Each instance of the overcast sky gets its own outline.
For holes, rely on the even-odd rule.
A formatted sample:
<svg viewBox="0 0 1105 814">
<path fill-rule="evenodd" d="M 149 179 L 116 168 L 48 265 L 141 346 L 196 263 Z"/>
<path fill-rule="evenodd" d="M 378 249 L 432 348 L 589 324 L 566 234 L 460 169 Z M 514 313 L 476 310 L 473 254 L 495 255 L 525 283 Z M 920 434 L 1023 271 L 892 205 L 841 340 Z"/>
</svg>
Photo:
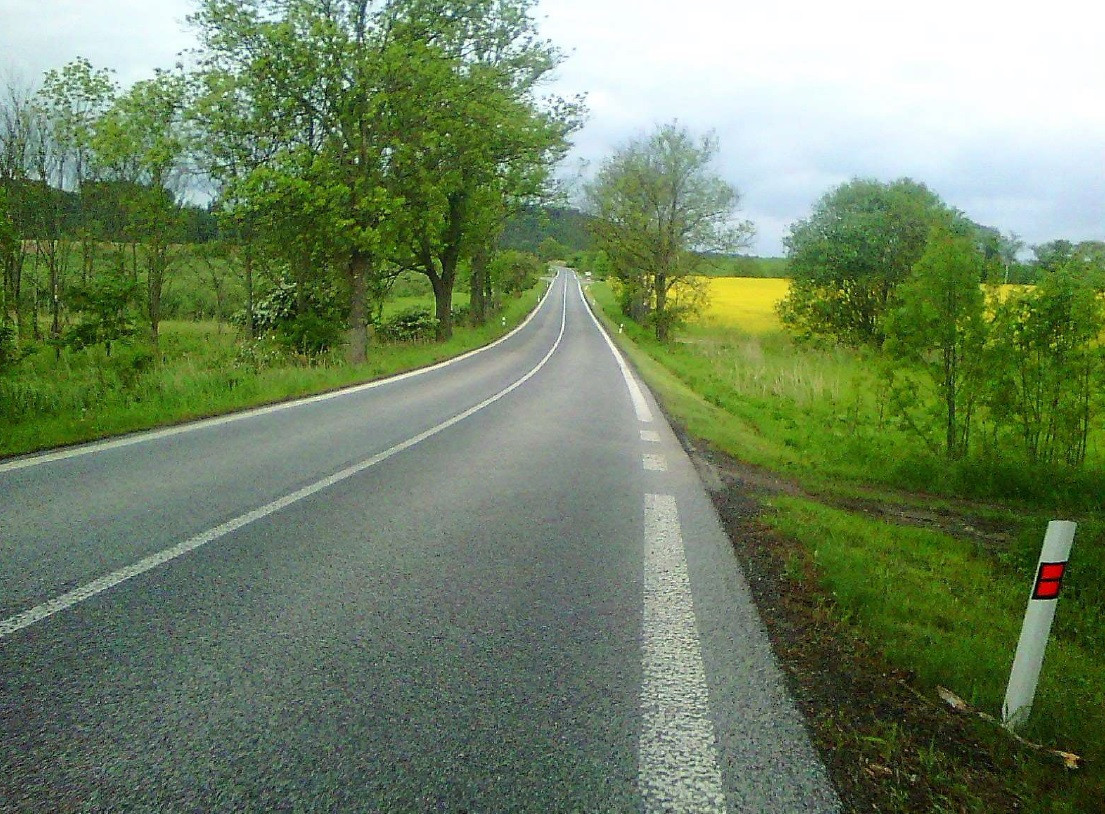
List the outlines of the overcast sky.
<svg viewBox="0 0 1105 814">
<path fill-rule="evenodd" d="M 887 180 L 907 175 L 922 181 L 976 221 L 1017 233 L 1030 243 L 1063 237 L 1074 240 L 1105 238 L 1105 56 L 1100 43 L 1105 6 L 1065 0 L 1020 5 L 972 0 L 927 0 L 899 9 L 893 2 L 781 0 L 753 5 L 717 0 L 541 0 L 542 31 L 569 54 L 553 87 L 562 94 L 587 93 L 591 113 L 571 158 L 596 163 L 626 139 L 674 118 L 696 131 L 715 130 L 721 142 L 719 169 L 743 194 L 743 215 L 757 224 L 756 254 L 781 254 L 781 236 L 827 189 L 857 175 Z M 190 41 L 182 22 L 191 0 L 0 0 L 0 70 L 31 79 L 80 55 L 114 69 L 123 84 L 149 75 L 155 67 L 169 66 Z"/>
</svg>

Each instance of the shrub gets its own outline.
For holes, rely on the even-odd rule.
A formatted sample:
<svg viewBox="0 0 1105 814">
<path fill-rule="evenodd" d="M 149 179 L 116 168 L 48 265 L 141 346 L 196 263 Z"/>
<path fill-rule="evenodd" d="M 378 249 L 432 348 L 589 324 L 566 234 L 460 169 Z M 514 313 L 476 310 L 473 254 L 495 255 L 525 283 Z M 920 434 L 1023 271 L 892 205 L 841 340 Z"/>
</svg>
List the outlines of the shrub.
<svg viewBox="0 0 1105 814">
<path fill-rule="evenodd" d="M 422 306 L 415 306 L 399 312 L 390 319 L 383 321 L 377 329 L 377 335 L 381 340 L 391 342 L 419 342 L 432 340 L 436 335 L 438 321 L 429 308 Z"/>
</svg>

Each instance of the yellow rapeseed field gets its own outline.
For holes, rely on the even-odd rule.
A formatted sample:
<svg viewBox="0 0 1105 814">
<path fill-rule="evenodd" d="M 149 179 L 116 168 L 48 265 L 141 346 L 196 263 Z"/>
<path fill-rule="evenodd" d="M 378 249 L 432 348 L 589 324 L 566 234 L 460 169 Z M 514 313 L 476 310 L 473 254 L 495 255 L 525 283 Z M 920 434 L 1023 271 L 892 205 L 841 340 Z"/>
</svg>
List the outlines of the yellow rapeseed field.
<svg viewBox="0 0 1105 814">
<path fill-rule="evenodd" d="M 789 279 L 769 278 L 718 277 L 708 279 L 710 303 L 701 320 L 704 324 L 722 327 L 734 327 L 751 334 L 760 334 L 780 330 L 782 326 L 775 312 L 775 306 L 787 294 L 790 284 Z"/>
<path fill-rule="evenodd" d="M 790 285 L 790 279 L 767 278 L 715 277 L 707 279 L 710 299 L 709 306 L 698 322 L 706 326 L 734 328 L 750 334 L 762 334 L 783 329 L 775 310 L 775 305 L 787 295 Z M 1033 288 L 1025 285 L 1004 284 L 994 287 L 1003 302 L 1012 293 Z"/>
</svg>

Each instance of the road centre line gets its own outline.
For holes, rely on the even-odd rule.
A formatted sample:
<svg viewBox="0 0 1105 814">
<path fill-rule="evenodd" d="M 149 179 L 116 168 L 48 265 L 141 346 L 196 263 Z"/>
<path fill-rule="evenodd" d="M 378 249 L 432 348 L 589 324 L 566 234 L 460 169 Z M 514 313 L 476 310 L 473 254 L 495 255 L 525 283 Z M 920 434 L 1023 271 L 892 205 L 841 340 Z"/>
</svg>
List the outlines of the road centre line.
<svg viewBox="0 0 1105 814">
<path fill-rule="evenodd" d="M 542 308 L 550 296 L 555 284 L 555 278 L 541 300 L 520 325 L 494 342 L 432 365 L 389 377 L 317 395 L 179 425 L 157 430 L 140 432 L 113 439 L 15 459 L 0 464 L 0 473 L 18 470 L 57 461 L 161 439 L 189 432 L 218 426 L 359 393 L 433 372 L 463 361 L 506 342 L 525 328 Z"/>
<path fill-rule="evenodd" d="M 0 639 L 80 603 L 135 577 L 268 516 L 366 470 L 436 435 L 493 404 L 523 385 L 543 368 L 559 347 L 564 336 L 566 323 L 567 284 L 564 288 L 560 331 L 553 345 L 537 365 L 515 382 L 472 407 L 374 456 L 190 538 L 176 545 L 146 557 L 125 568 L 115 571 L 9 618 L 0 620 Z"/>
<path fill-rule="evenodd" d="M 581 283 L 577 275 L 576 280 L 580 296 L 589 315 L 614 356 L 629 390 L 634 409 L 638 420 L 644 423 L 651 422 L 653 419 L 651 411 L 641 389 L 622 355 L 593 312 L 589 303 L 584 295 Z"/>
<path fill-rule="evenodd" d="M 721 814 L 727 810 L 719 764 L 714 727 L 709 713 L 708 692 L 676 499 L 672 495 L 646 494 L 644 500 L 644 606 L 642 640 L 643 682 L 641 700 L 642 727 L 638 755 L 638 782 L 646 812 L 677 814 Z"/>
</svg>

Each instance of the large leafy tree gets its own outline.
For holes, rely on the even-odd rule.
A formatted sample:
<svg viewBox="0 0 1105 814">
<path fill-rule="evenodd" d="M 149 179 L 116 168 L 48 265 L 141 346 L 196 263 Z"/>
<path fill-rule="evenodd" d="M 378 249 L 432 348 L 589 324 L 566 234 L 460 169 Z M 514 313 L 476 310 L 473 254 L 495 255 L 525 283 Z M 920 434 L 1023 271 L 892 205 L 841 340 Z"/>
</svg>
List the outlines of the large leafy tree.
<svg viewBox="0 0 1105 814">
<path fill-rule="evenodd" d="M 712 134 L 697 138 L 676 123 L 662 125 L 646 137 L 632 140 L 605 161 L 585 191 L 593 218 L 591 225 L 595 247 L 607 255 L 623 288 L 623 306 L 633 318 L 650 320 L 658 339 L 665 342 L 678 322 L 701 300 L 695 281 L 706 252 L 730 252 L 746 245 L 754 232 L 751 223 L 734 219 L 740 201 L 739 192 L 712 168 L 719 144 Z"/>
<path fill-rule="evenodd" d="M 815 206 L 810 216 L 793 224 L 784 240 L 794 285 L 779 307 L 784 323 L 803 336 L 824 335 L 847 343 L 881 345 L 886 335 L 882 323 L 896 286 L 905 279 L 925 250 L 931 228 L 939 222 L 948 222 L 955 216 L 935 193 L 922 184 L 904 178 L 889 183 L 857 178 L 828 192 Z"/>
<path fill-rule="evenodd" d="M 397 211 L 393 259 L 401 267 L 411 268 L 427 276 L 435 293 L 439 339 L 450 336 L 452 328 L 451 298 L 462 261 L 472 261 L 472 291 L 484 294 L 490 282 L 487 258 L 508 214 L 539 198 L 546 190 L 551 168 L 566 150 L 568 136 L 579 124 L 580 104 L 538 96 L 539 87 L 562 58 L 552 46 L 536 37 L 530 0 L 482 1 L 468 4 L 411 2 L 389 5 L 388 73 L 383 98 L 390 132 L 388 188 L 405 205 Z M 481 318 L 486 296 L 475 296 L 477 320 Z"/>
<path fill-rule="evenodd" d="M 382 226 L 390 209 L 381 178 L 383 155 L 377 103 L 378 50 L 371 45 L 374 32 L 369 3 L 308 0 L 232 2 L 225 0 L 205 0 L 193 20 L 204 46 L 201 67 L 208 154 L 223 188 L 223 207 L 250 228 L 262 229 L 270 248 L 294 269 L 300 319 L 311 320 L 309 289 L 320 275 L 336 272 L 346 292 L 349 359 L 356 362 L 365 358 L 367 280 L 378 271 Z M 230 110 L 218 108 L 226 101 L 234 102 Z"/>
</svg>

